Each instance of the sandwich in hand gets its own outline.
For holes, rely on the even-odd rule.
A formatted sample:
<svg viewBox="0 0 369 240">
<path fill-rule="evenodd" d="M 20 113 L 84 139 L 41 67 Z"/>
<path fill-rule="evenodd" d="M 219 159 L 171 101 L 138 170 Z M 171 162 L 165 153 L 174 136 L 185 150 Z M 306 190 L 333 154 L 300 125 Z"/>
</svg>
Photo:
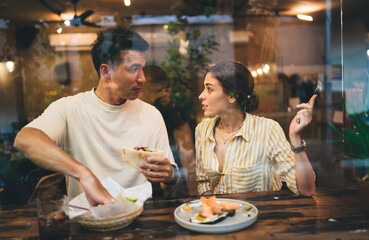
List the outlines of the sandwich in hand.
<svg viewBox="0 0 369 240">
<path fill-rule="evenodd" d="M 146 147 L 134 147 L 133 149 L 125 148 L 122 149 L 123 155 L 123 159 L 125 163 L 134 168 L 137 169 L 139 168 L 139 164 L 142 160 L 143 161 L 147 162 L 147 158 L 150 157 L 154 157 L 163 156 L 163 152 L 159 150 L 153 149 L 149 149 Z"/>
</svg>

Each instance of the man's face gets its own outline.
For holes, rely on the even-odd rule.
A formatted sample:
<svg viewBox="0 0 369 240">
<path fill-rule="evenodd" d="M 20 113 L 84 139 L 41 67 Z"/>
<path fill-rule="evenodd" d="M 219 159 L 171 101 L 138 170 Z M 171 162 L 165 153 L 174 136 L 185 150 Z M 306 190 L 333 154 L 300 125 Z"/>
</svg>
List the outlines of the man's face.
<svg viewBox="0 0 369 240">
<path fill-rule="evenodd" d="M 123 61 L 117 67 L 111 68 L 110 78 L 111 89 L 115 99 L 120 100 L 133 100 L 137 98 L 141 90 L 142 90 L 143 84 L 146 80 L 143 70 L 142 70 L 146 63 L 145 57 L 143 52 L 138 51 L 134 50 L 127 50 L 122 52 Z"/>
</svg>

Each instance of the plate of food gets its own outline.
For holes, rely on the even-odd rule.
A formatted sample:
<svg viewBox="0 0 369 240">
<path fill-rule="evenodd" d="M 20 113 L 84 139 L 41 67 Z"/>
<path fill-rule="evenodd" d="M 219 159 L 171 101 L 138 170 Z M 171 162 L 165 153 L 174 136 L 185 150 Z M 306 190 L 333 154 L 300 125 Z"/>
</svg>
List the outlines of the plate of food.
<svg viewBox="0 0 369 240">
<path fill-rule="evenodd" d="M 135 147 L 132 149 L 128 148 L 124 148 L 122 149 L 123 159 L 125 163 L 134 168 L 138 169 L 139 167 L 139 163 L 142 161 L 147 161 L 147 157 L 163 156 L 163 152 L 159 150 L 154 149 L 150 149 L 146 147 Z"/>
<path fill-rule="evenodd" d="M 201 197 L 200 199 L 185 203 L 176 208 L 175 213 L 174 211 L 175 221 L 181 226 L 190 230 L 205 233 L 226 233 L 240 230 L 250 226 L 257 220 L 258 212 L 257 208 L 250 203 L 243 201 L 234 199 L 218 198 L 213 196 L 209 198 Z"/>
</svg>

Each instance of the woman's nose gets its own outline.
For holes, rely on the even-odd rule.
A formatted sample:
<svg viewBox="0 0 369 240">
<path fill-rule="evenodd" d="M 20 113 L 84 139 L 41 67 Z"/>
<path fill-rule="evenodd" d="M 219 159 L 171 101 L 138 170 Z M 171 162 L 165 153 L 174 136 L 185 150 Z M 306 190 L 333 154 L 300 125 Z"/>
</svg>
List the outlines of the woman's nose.
<svg viewBox="0 0 369 240">
<path fill-rule="evenodd" d="M 198 99 L 199 97 L 199 100 L 204 100 L 205 99 L 204 95 L 204 91 L 199 95 Z"/>
</svg>

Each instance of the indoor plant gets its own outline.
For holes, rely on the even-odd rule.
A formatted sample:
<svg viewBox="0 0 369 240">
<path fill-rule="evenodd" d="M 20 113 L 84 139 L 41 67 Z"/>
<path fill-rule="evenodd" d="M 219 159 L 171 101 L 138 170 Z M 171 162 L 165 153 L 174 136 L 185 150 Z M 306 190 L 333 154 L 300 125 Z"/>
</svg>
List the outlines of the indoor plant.
<svg viewBox="0 0 369 240">
<path fill-rule="evenodd" d="M 354 166 L 356 178 L 356 182 L 358 189 L 359 197 L 361 205 L 366 213 L 369 214 L 369 145 L 369 127 L 368 123 L 369 117 L 369 111 L 358 113 L 348 115 L 352 126 L 351 128 L 344 128 L 341 130 L 337 129 L 332 123 L 328 122 L 328 123 L 337 134 L 339 135 L 340 139 L 339 141 L 328 141 L 343 150 L 345 154 L 339 158 L 342 160 L 346 160 Z"/>
</svg>

